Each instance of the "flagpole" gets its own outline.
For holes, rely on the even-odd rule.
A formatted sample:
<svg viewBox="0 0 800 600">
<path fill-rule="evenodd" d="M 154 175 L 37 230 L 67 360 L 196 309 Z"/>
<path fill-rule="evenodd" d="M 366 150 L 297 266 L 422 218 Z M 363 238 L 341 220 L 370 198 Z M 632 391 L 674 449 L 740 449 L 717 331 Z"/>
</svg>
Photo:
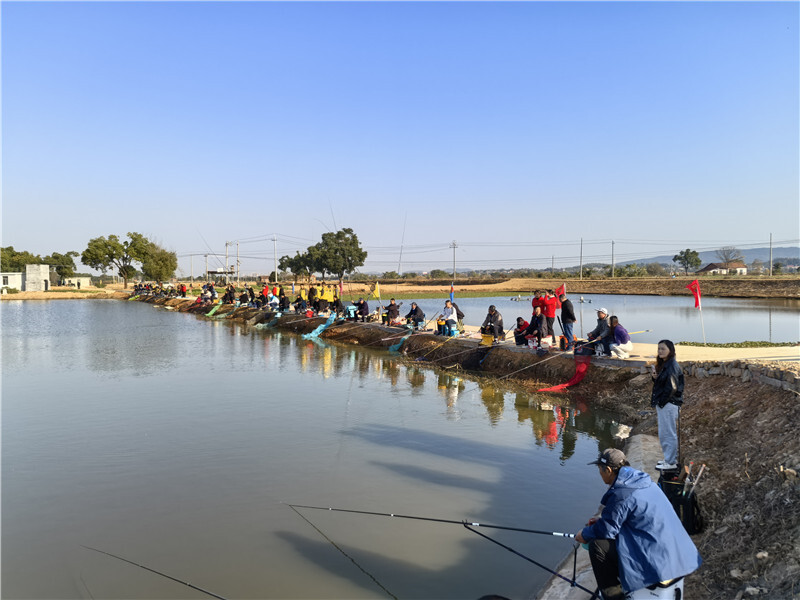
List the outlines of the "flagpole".
<svg viewBox="0 0 800 600">
<path fill-rule="evenodd" d="M 701 327 L 704 343 L 704 345 L 707 345 L 705 332 L 704 330 L 704 326 L 702 309 L 702 305 L 700 303 L 699 309 L 701 321 Z"/>
</svg>

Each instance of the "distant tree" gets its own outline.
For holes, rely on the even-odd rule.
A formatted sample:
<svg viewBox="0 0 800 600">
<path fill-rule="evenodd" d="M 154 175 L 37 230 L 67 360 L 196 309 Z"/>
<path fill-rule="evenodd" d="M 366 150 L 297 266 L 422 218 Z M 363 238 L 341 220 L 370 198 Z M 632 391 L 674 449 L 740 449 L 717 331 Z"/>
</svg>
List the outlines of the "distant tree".
<svg viewBox="0 0 800 600">
<path fill-rule="evenodd" d="M 773 274 L 781 274 L 784 264 L 781 262 L 774 262 L 773 265 Z"/>
<path fill-rule="evenodd" d="M 389 272 L 384 272 L 380 278 L 390 280 L 394 279 L 398 279 L 401 277 L 400 276 L 397 272 L 393 271 L 387 271 Z"/>
<path fill-rule="evenodd" d="M 21 272 L 25 270 L 25 265 L 30 264 L 42 264 L 42 259 L 39 255 L 35 255 L 26 251 L 15 251 L 12 245 L 8 247 L 0 248 L 0 270 L 3 272 Z"/>
<path fill-rule="evenodd" d="M 429 275 L 431 279 L 445 279 L 450 278 L 451 274 L 446 271 L 439 269 L 433 269 Z"/>
<path fill-rule="evenodd" d="M 133 266 L 134 262 L 141 262 L 146 258 L 152 243 L 144 236 L 135 232 L 128 232 L 128 240 L 122 241 L 115 235 L 91 239 L 81 255 L 81 261 L 86 265 L 99 270 L 104 274 L 113 267 L 117 268 L 119 276 L 123 278 L 125 289 L 129 279 L 135 275 L 137 269 Z"/>
<path fill-rule="evenodd" d="M 292 272 L 295 282 L 301 276 L 309 278 L 312 272 L 312 262 L 307 251 L 301 254 L 299 250 L 294 257 L 284 256 L 281 257 L 278 264 L 279 270 L 289 270 Z"/>
<path fill-rule="evenodd" d="M 723 265 L 725 269 L 730 269 L 729 264 L 736 262 L 743 261 L 743 255 L 735 246 L 724 246 L 716 251 L 716 255 Z"/>
<path fill-rule="evenodd" d="M 415 272 L 407 272 L 402 275 L 403 280 L 404 279 L 417 279 L 419 276 L 419 274 Z"/>
<path fill-rule="evenodd" d="M 761 274 L 764 269 L 764 262 L 756 257 L 752 262 L 749 268 L 751 273 L 756 274 Z"/>
<path fill-rule="evenodd" d="M 679 264 L 684 268 L 685 274 L 688 274 L 689 269 L 695 269 L 699 268 L 702 262 L 699 256 L 698 252 L 687 248 L 674 256 L 672 261 Z"/>
<path fill-rule="evenodd" d="M 42 260 L 43 263 L 55 268 L 55 270 L 60 280 L 61 280 L 75 276 L 75 270 L 76 266 L 74 260 L 80 255 L 75 251 L 70 251 L 65 254 L 54 252 L 50 256 L 45 256 Z"/>
<path fill-rule="evenodd" d="M 322 233 L 322 240 L 314 246 L 309 248 L 309 252 L 315 271 L 321 272 L 324 280 L 326 272 L 337 276 L 340 281 L 348 274 L 354 273 L 356 269 L 364 264 L 368 253 L 362 249 L 357 236 L 350 227 L 334 232 Z"/>
<path fill-rule="evenodd" d="M 667 271 L 665 267 L 662 264 L 653 262 L 645 265 L 645 269 L 648 275 L 656 277 L 666 275 Z"/>
<path fill-rule="evenodd" d="M 141 259 L 142 271 L 143 276 L 147 279 L 161 282 L 166 281 L 172 278 L 178 266 L 177 254 L 162 248 L 151 242 L 144 257 Z"/>
</svg>

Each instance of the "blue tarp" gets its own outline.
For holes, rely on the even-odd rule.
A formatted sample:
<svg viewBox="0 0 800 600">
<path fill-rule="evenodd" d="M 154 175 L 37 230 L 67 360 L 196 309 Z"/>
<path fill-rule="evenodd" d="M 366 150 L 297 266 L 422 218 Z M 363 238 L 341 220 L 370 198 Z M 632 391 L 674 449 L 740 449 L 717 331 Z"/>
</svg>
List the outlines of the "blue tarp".
<svg viewBox="0 0 800 600">
<path fill-rule="evenodd" d="M 328 318 L 325 323 L 321 324 L 310 333 L 302 335 L 303 339 L 310 339 L 318 337 L 326 328 L 332 324 L 336 317 L 336 314 L 332 312 Z"/>
</svg>

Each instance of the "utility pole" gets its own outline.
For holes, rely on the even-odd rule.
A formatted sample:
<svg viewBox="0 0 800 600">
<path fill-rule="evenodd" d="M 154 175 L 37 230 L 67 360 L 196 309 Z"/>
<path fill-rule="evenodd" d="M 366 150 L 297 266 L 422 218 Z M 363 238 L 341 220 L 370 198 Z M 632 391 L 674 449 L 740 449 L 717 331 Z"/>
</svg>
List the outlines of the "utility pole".
<svg viewBox="0 0 800 600">
<path fill-rule="evenodd" d="M 450 247 L 453 248 L 453 273 L 452 277 L 454 282 L 456 275 L 456 253 L 457 243 L 454 239 L 450 245 Z"/>
<path fill-rule="evenodd" d="M 237 286 L 239 286 L 240 282 L 240 269 L 239 248 L 239 242 L 237 239 L 236 243 L 237 249 L 237 262 L 236 266 L 237 278 Z"/>
<path fill-rule="evenodd" d="M 772 243 L 772 233 L 770 233 L 770 240 L 769 249 L 770 247 L 769 256 L 769 276 L 771 277 L 773 274 L 773 264 Z"/>
<path fill-rule="evenodd" d="M 190 254 L 190 280 L 193 284 L 193 254 Z"/>
<path fill-rule="evenodd" d="M 277 249 L 277 236 L 273 234 L 274 257 L 274 264 L 275 280 L 276 285 L 278 281 L 278 272 Z"/>
<path fill-rule="evenodd" d="M 554 255 L 552 255 L 551 264 L 551 277 L 555 276 L 554 275 Z"/>
<path fill-rule="evenodd" d="M 225 244 L 225 282 L 226 286 L 229 283 L 228 276 L 229 267 L 228 248 L 231 243 L 231 242 L 226 241 Z"/>
<path fill-rule="evenodd" d="M 583 241 L 581 237 L 580 242 L 580 258 L 579 275 L 579 279 L 582 280 L 582 270 L 583 250 Z"/>
<path fill-rule="evenodd" d="M 611 246 L 611 277 L 613 278 L 615 277 L 615 273 L 614 252 L 614 245 L 615 243 L 612 239 Z"/>
<path fill-rule="evenodd" d="M 205 254 L 205 274 L 204 278 L 207 282 L 208 278 L 208 254 Z"/>
</svg>

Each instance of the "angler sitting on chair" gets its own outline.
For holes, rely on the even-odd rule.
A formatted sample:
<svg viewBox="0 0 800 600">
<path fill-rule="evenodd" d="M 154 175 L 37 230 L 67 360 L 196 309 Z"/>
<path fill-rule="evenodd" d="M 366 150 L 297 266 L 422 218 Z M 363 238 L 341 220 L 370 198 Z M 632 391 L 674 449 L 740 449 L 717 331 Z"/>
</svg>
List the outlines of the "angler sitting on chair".
<svg viewBox="0 0 800 600">
<path fill-rule="evenodd" d="M 380 307 L 386 310 L 386 314 L 382 316 L 382 323 L 386 325 L 390 326 L 398 324 L 399 316 L 399 305 L 397 305 L 394 298 L 391 298 L 389 305 Z"/>
<path fill-rule="evenodd" d="M 592 464 L 598 465 L 600 476 L 609 487 L 601 501 L 604 508 L 600 517 L 590 519 L 588 525 L 575 535 L 576 542 L 588 544 L 589 554 L 596 580 L 604 600 L 621 600 L 639 597 L 633 592 L 653 586 L 682 588 L 682 578 L 696 570 L 702 562 L 700 555 L 666 496 L 647 474 L 631 467 L 622 451 L 608 447 Z M 673 594 L 669 598 L 681 597 Z"/>
<path fill-rule="evenodd" d="M 502 316 L 496 309 L 495 305 L 490 305 L 488 309 L 488 313 L 480 329 L 482 334 L 491 334 L 493 337 L 493 343 L 498 344 L 501 339 L 505 339 L 505 334 L 503 328 L 503 321 Z"/>
<path fill-rule="evenodd" d="M 420 329 L 425 321 L 425 314 L 417 304 L 416 302 L 411 302 L 411 309 L 405 317 L 407 324 L 412 324 L 414 329 Z"/>
<path fill-rule="evenodd" d="M 455 309 L 450 300 L 446 300 L 445 307 L 439 317 L 437 324 L 437 331 L 434 335 L 441 335 L 452 336 L 457 329 L 457 317 Z"/>
</svg>

